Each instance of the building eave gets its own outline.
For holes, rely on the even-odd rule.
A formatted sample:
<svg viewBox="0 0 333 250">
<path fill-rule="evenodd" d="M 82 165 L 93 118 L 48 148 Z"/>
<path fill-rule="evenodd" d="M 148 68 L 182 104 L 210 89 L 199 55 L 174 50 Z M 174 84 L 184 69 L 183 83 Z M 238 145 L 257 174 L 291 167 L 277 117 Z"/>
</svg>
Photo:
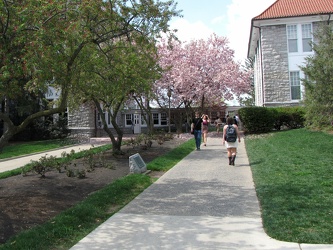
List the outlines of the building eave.
<svg viewBox="0 0 333 250">
<path fill-rule="evenodd" d="M 312 21 L 313 22 L 323 21 L 327 21 L 331 20 L 331 17 L 333 13 L 326 13 L 328 14 L 304 15 L 289 17 L 274 18 L 260 19 L 253 18 L 251 21 L 251 27 L 249 40 L 248 45 L 248 50 L 247 57 L 250 58 L 254 56 L 257 42 L 259 39 L 260 28 L 263 27 L 267 26 L 278 25 L 295 22 L 303 21 L 307 19 Z"/>
</svg>

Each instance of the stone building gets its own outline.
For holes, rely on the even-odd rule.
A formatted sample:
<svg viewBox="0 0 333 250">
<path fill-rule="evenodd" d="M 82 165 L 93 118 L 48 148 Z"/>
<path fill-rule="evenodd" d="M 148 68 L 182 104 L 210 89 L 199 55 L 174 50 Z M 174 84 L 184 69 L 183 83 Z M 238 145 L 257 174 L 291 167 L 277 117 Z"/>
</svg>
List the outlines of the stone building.
<svg viewBox="0 0 333 250">
<path fill-rule="evenodd" d="M 106 132 L 103 129 L 100 115 L 93 104 L 86 103 L 81 105 L 78 109 L 74 110 L 68 109 L 67 115 L 68 121 L 68 126 L 72 136 L 85 138 L 96 137 L 103 137 L 107 136 Z M 138 134 L 147 132 L 147 125 L 143 117 L 145 114 L 137 107 L 129 107 L 123 109 L 118 115 L 116 121 L 118 125 L 122 130 L 124 134 Z M 154 129 L 168 132 L 169 128 L 169 123 L 168 110 L 157 108 L 152 108 L 152 121 L 154 124 Z M 211 107 L 206 109 L 204 113 L 209 115 L 211 119 L 211 124 L 214 125 L 214 121 L 218 117 L 224 118 L 228 114 L 235 114 L 240 107 L 230 106 L 232 107 L 223 106 L 219 107 Z M 170 132 L 176 132 L 176 128 L 174 121 L 180 118 L 185 119 L 185 110 L 183 110 L 183 114 L 179 118 L 179 114 L 182 113 L 182 109 L 175 109 L 171 108 L 170 113 Z M 108 113 L 104 113 L 105 118 L 108 126 L 112 131 L 113 128 Z M 186 121 L 183 120 L 183 132 L 186 132 Z"/>
<path fill-rule="evenodd" d="M 254 58 L 254 70 L 255 102 L 256 106 L 284 106 L 299 105 L 300 101 L 304 98 L 304 89 L 302 85 L 302 81 L 305 77 L 299 66 L 305 65 L 305 58 L 313 54 L 310 43 L 314 39 L 313 35 L 319 27 L 322 22 L 328 22 L 332 19 L 331 15 L 333 12 L 333 0 L 277 0 L 267 9 L 259 15 L 252 19 L 250 35 L 248 47 L 248 58 Z"/>
</svg>

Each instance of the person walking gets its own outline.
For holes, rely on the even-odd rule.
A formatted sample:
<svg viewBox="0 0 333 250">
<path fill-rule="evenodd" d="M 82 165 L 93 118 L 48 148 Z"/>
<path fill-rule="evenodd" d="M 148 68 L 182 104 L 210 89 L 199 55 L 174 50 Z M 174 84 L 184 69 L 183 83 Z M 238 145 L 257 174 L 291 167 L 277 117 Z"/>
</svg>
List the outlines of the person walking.
<svg viewBox="0 0 333 250">
<path fill-rule="evenodd" d="M 229 160 L 229 165 L 235 165 L 235 158 L 236 158 L 238 142 L 240 143 L 241 142 L 240 135 L 238 127 L 234 122 L 234 118 L 230 117 L 228 117 L 226 122 L 228 123 L 223 127 L 223 131 L 222 144 L 226 145 L 228 158 Z"/>
<path fill-rule="evenodd" d="M 200 114 L 199 112 L 195 112 L 195 118 L 192 119 L 191 126 L 191 133 L 194 134 L 195 142 L 197 151 L 198 150 L 200 150 L 201 141 L 202 133 L 202 124 L 203 120 L 201 116 L 200 118 Z"/>
<path fill-rule="evenodd" d="M 217 117 L 216 121 L 215 119 L 216 132 L 219 133 L 222 123 L 222 122 L 221 118 Z"/>
<path fill-rule="evenodd" d="M 207 137 L 209 128 L 209 124 L 210 120 L 208 116 L 209 115 L 203 115 L 202 130 L 203 138 L 204 146 L 206 146 L 207 141 Z"/>
</svg>

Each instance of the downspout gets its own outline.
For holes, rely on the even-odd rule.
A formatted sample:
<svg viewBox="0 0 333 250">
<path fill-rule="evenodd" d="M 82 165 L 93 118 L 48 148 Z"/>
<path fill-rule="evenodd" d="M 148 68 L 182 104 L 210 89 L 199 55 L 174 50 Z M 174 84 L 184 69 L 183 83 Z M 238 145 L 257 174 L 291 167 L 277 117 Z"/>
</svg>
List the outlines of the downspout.
<svg viewBox="0 0 333 250">
<path fill-rule="evenodd" d="M 253 25 L 253 27 L 258 28 L 259 32 L 259 41 L 260 51 L 259 49 L 260 55 L 260 61 L 261 75 L 262 95 L 262 102 L 264 107 L 264 99 L 265 101 L 264 94 L 265 94 L 264 89 L 265 85 L 264 87 L 264 82 L 263 65 L 263 58 L 261 38 L 262 31 L 260 26 L 257 26 Z"/>
</svg>

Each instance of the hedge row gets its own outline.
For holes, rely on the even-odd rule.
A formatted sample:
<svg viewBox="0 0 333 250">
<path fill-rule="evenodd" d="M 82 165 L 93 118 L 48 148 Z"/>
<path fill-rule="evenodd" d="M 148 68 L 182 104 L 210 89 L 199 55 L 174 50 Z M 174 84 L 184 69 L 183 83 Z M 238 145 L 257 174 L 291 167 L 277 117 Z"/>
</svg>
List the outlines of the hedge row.
<svg viewBox="0 0 333 250">
<path fill-rule="evenodd" d="M 304 107 L 297 106 L 293 107 L 279 107 L 275 108 L 259 107 L 244 107 L 239 110 L 239 115 L 242 122 L 243 128 L 245 133 L 265 133 L 274 130 L 288 129 L 292 129 L 304 127 L 304 116 L 305 114 Z"/>
</svg>

